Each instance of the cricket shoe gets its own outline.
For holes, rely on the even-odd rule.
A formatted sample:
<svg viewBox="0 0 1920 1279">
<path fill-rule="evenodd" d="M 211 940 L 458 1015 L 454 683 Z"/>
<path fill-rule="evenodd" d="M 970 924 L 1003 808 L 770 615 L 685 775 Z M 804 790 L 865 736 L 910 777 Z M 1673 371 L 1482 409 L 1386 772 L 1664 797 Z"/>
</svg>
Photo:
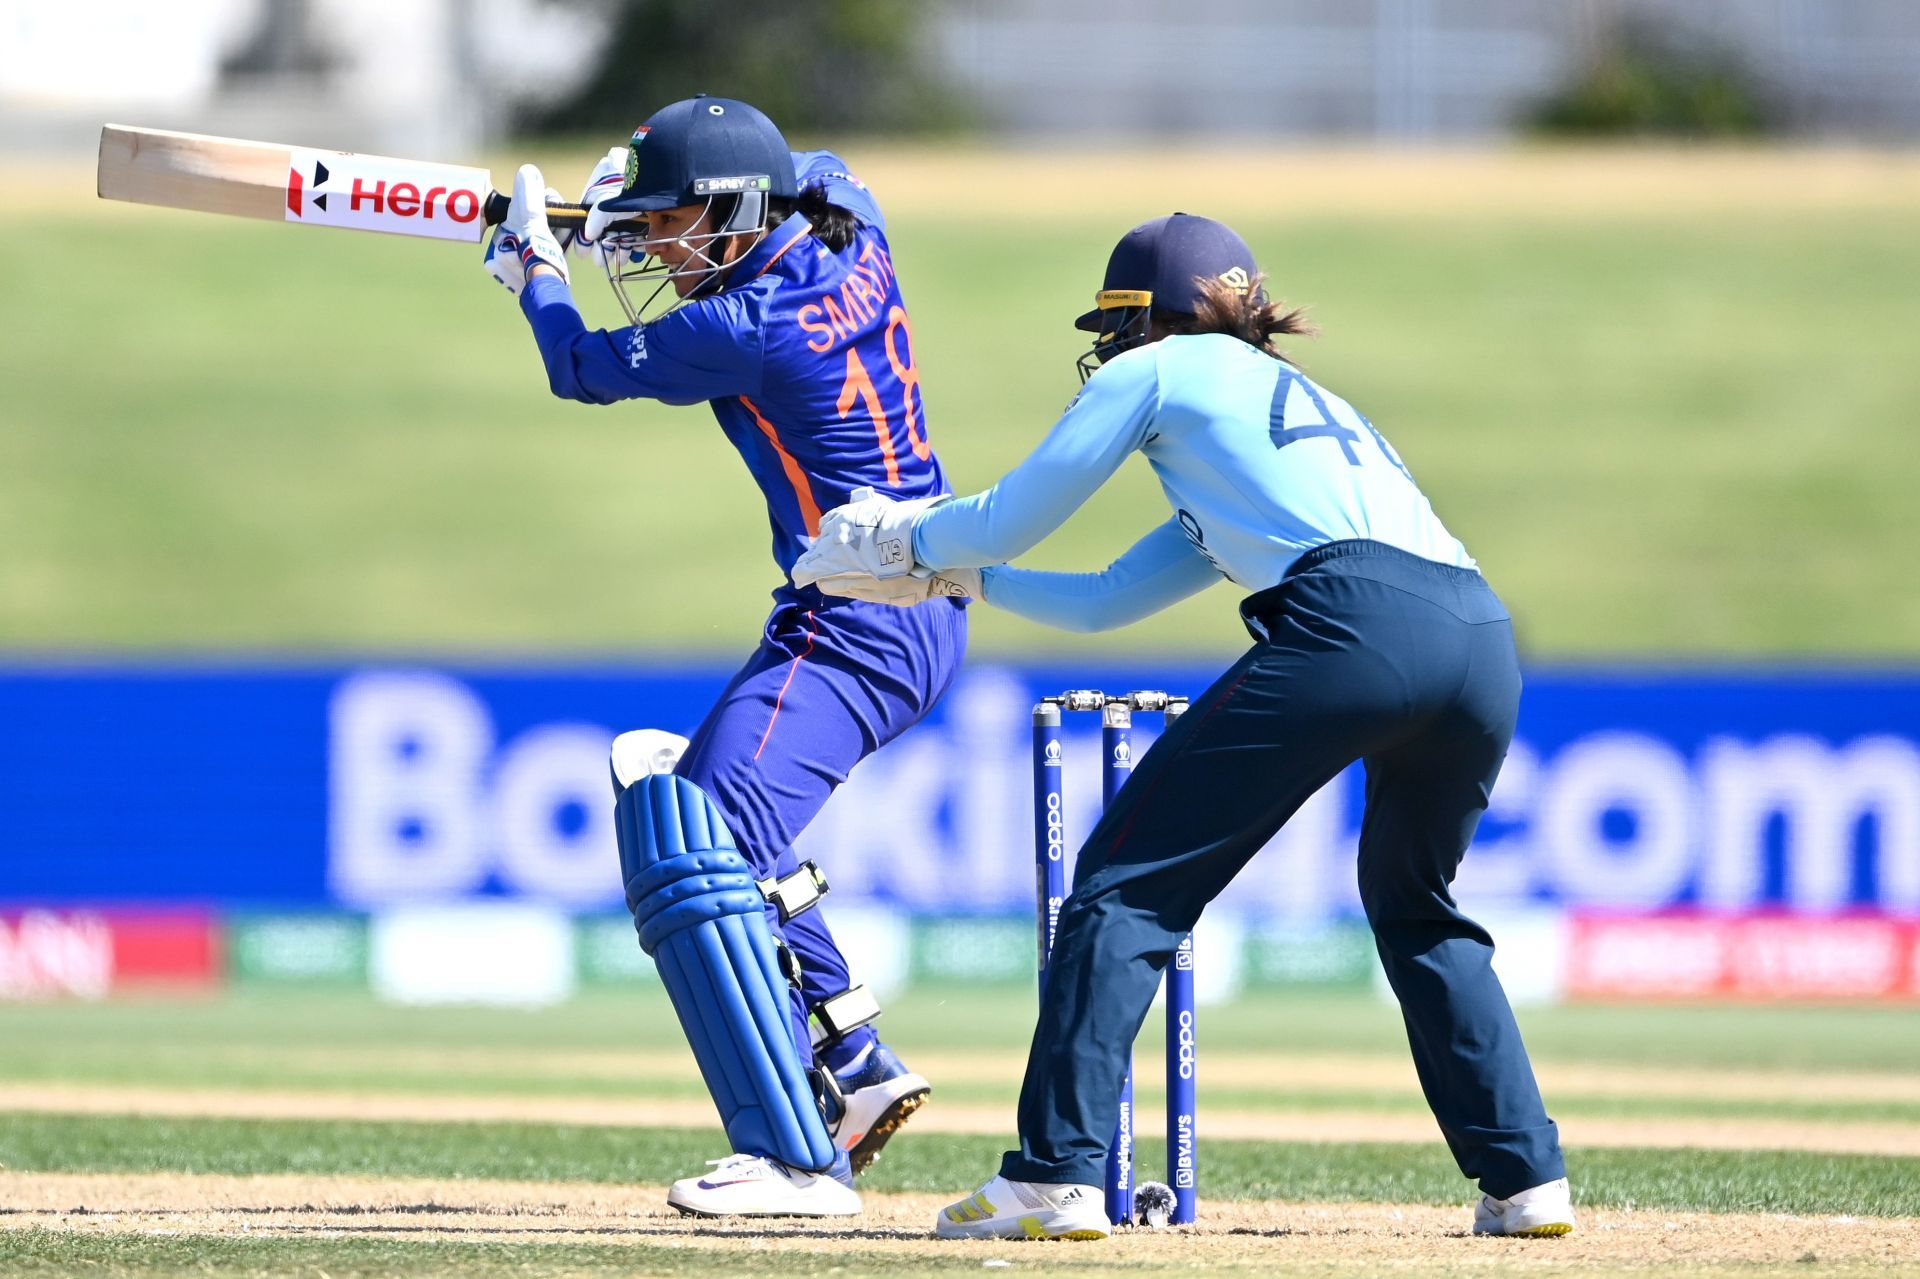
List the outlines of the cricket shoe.
<svg viewBox="0 0 1920 1279">
<path fill-rule="evenodd" d="M 942 1238 L 1045 1239 L 1093 1240 L 1107 1238 L 1111 1231 L 1102 1191 L 1097 1186 L 1019 1182 L 996 1175 L 971 1195 L 944 1208 L 936 1218 L 935 1233 Z"/>
<path fill-rule="evenodd" d="M 851 1176 L 844 1153 L 837 1158 L 834 1168 L 823 1174 L 799 1170 L 764 1156 L 736 1154 L 709 1163 L 712 1170 L 701 1176 L 682 1179 L 671 1185 L 666 1201 L 684 1214 L 708 1217 L 738 1216 L 761 1217 L 821 1217 L 857 1215 L 863 1209 L 859 1195 L 851 1188 Z"/>
<path fill-rule="evenodd" d="M 930 1082 L 907 1069 L 885 1044 L 876 1041 L 851 1068 L 834 1076 L 840 1091 L 842 1110 L 827 1126 L 834 1143 L 848 1153 L 853 1174 L 862 1173 L 878 1158 L 883 1147 L 930 1095 Z"/>
<path fill-rule="evenodd" d="M 1473 1234 L 1538 1237 L 1561 1236 L 1573 1231 L 1575 1220 L 1567 1178 L 1563 1178 L 1518 1192 L 1505 1200 L 1484 1194 L 1475 1208 Z"/>
</svg>

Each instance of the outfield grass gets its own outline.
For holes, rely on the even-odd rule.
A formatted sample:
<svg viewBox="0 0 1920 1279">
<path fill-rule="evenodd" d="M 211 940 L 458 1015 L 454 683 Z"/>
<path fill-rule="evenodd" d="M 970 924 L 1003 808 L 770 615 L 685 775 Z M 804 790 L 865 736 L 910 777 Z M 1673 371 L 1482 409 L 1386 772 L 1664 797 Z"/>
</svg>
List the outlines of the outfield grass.
<svg viewBox="0 0 1920 1279">
<path fill-rule="evenodd" d="M 0 1232 L 0 1261 L 9 1276 L 31 1279 L 77 1274 L 131 1279 L 188 1274 L 233 1279 L 277 1279 L 289 1275 L 341 1279 L 456 1274 L 474 1279 L 594 1279 L 760 1274 L 784 1276 L 875 1276 L 971 1273 L 996 1265 L 1068 1279 L 1112 1275 L 1153 1279 L 1205 1272 L 1269 1276 L 1277 1273 L 1272 1257 L 1256 1255 L 1175 1265 L 1117 1257 L 1107 1248 L 1055 1249 L 1020 1261 L 959 1255 L 904 1255 L 867 1248 L 784 1250 L 773 1256 L 765 1246 L 688 1250 L 621 1245 L 422 1242 L 391 1238 L 299 1239 L 194 1237 L 182 1239 L 120 1236 L 75 1237 L 65 1232 L 37 1230 Z M 1451 1260 L 1424 1258 L 1407 1271 L 1435 1279 L 1563 1279 L 1643 1279 L 1651 1268 L 1642 1262 L 1617 1266 L 1565 1260 L 1538 1251 L 1500 1256 L 1470 1255 Z M 1866 1277 L 1887 1274 L 1883 1260 L 1856 1260 L 1835 1264 L 1808 1252 L 1790 1266 L 1688 1259 L 1665 1262 L 1658 1271 L 1671 1279 L 1760 1279 L 1764 1276 Z M 1286 1265 L 1285 1275 L 1344 1276 L 1369 1273 L 1356 1267 L 1309 1263 Z"/>
<path fill-rule="evenodd" d="M 701 1167 L 717 1150 L 712 1130 L 499 1123 L 379 1123 L 26 1114 L 9 1116 L 0 1137 L 0 1164 L 15 1171 L 348 1174 L 439 1179 L 665 1184 Z M 1819 1153 L 1611 1148 L 1570 1152 L 1582 1202 L 1593 1206 L 1657 1208 L 1682 1211 L 1920 1216 L 1920 1159 Z M 1438 1140 L 1427 1144 L 1231 1141 L 1203 1145 L 1204 1195 L 1214 1199 L 1459 1204 L 1471 1198 L 1471 1189 Z M 1008 1142 L 995 1136 L 920 1134 L 897 1143 L 860 1183 L 864 1190 L 961 1193 L 991 1174 Z M 1135 1147 L 1142 1175 L 1164 1166 L 1164 1144 L 1148 1138 Z"/>
<path fill-rule="evenodd" d="M 0 1266 L 18 1279 L 41 1279 L 79 1274 L 126 1276 L 218 1275 L 223 1279 L 277 1279 L 290 1275 L 353 1279 L 406 1275 L 458 1275 L 471 1279 L 602 1279 L 611 1274 L 623 1277 L 771 1273 L 765 1249 L 704 1249 L 677 1255 L 673 1249 L 638 1250 L 631 1245 L 418 1242 L 400 1238 L 338 1239 L 285 1239 L 196 1236 L 172 1239 L 132 1236 L 77 1237 L 67 1230 L 0 1231 Z M 776 1273 L 797 1276 L 849 1274 L 843 1257 L 802 1252 L 781 1257 Z M 979 1261 L 933 1258 L 888 1258 L 886 1273 L 921 1274 L 980 1270 Z M 1100 1265 L 1099 1272 L 1141 1273 L 1143 1266 Z"/>
<path fill-rule="evenodd" d="M 595 994 L 541 1012 L 393 1008 L 361 995 L 239 995 L 210 1001 L 43 1005 L 0 1009 L 0 1085 L 434 1096 L 703 1103 L 704 1095 L 662 994 L 650 986 L 629 995 Z M 1920 1026 L 1907 1010 L 1866 1007 L 1576 1006 L 1525 1011 L 1522 1026 L 1548 1083 L 1553 1112 L 1563 1120 L 1753 1119 L 1910 1124 L 1920 1120 L 1912 1063 L 1920 1057 Z M 1364 995 L 1262 994 L 1203 1011 L 1200 1023 L 1205 1106 L 1216 1111 L 1424 1115 L 1395 1010 Z M 1012 1111 L 1031 1013 L 1027 991 L 932 987 L 891 999 L 885 1033 L 906 1057 L 957 1064 L 934 1070 L 944 1103 Z M 1159 1018 L 1150 1018 L 1139 1045 L 1141 1102 L 1155 1108 L 1163 1095 L 1154 1064 L 1161 1054 Z M 1711 1084 L 1714 1070 L 1738 1073 L 1749 1086 L 1722 1097 Z M 1338 1072 L 1344 1060 L 1372 1065 L 1352 1078 Z M 1829 1077 L 1821 1088 L 1795 1086 L 1809 1073 Z M 1607 1072 L 1640 1072 L 1628 1088 Z"/>
<path fill-rule="evenodd" d="M 384 1279 L 389 1276 L 459 1275 L 469 1279 L 592 1279 L 759 1274 L 805 1276 L 980 1273 L 982 1262 L 967 1257 L 886 1255 L 880 1264 L 850 1265 L 846 1251 L 793 1250 L 771 1258 L 765 1246 L 687 1250 L 608 1244 L 415 1242 L 402 1238 L 297 1239 L 191 1237 L 159 1240 L 144 1236 L 76 1237 L 66 1231 L 0 1231 L 0 1263 L 11 1278 L 36 1279 L 79 1273 L 128 1277 L 194 1275 L 236 1279 L 278 1279 L 290 1275 L 331 1279 Z M 1098 1258 L 1047 1257 L 1046 1274 L 1065 1276 L 1118 1274 L 1142 1277 L 1181 1273 L 1161 1266 Z M 1214 1268 L 1243 1273 L 1263 1273 L 1264 1262 Z"/>
<path fill-rule="evenodd" d="M 206 999 L 0 1005 L 0 1080 L 68 1073 L 73 1077 L 129 1082 L 170 1063 L 211 1083 L 230 1082 L 229 1070 L 247 1070 L 247 1055 L 330 1050 L 342 1081 L 358 1078 L 355 1051 L 576 1052 L 679 1049 L 683 1042 L 662 991 L 650 984 L 631 993 L 590 993 L 547 1009 L 415 1008 L 383 1004 L 364 994 L 254 991 Z M 1654 1066 L 1911 1073 L 1920 1059 L 1920 1019 L 1902 1005 L 1582 1004 L 1520 1010 L 1521 1027 L 1534 1054 L 1544 1059 Z M 1202 1051 L 1275 1054 L 1351 1053 L 1396 1057 L 1407 1051 L 1397 1009 L 1366 994 L 1269 992 L 1244 996 L 1227 1006 L 1201 1009 Z M 1031 1030 L 1034 998 L 1027 987 L 921 986 L 888 998 L 885 1027 L 888 1040 L 910 1051 L 1024 1053 Z M 1158 1018 L 1150 1017 L 1142 1035 L 1142 1054 L 1157 1047 Z"/>
<path fill-rule="evenodd" d="M 703 411 L 552 402 L 515 309 L 463 249 L 137 210 L 55 218 L 11 203 L 0 208 L 0 387 L 0 647 L 24 650 L 694 651 L 724 657 L 750 644 L 774 581 L 761 514 L 742 469 Z M 1920 648 L 1920 594 L 1889 590 L 1920 552 L 1908 499 L 1920 469 L 1906 432 L 1920 377 L 1905 349 L 1920 323 L 1914 200 L 1715 204 L 1685 166 L 1659 170 L 1674 199 L 1639 189 L 1632 217 L 1599 200 L 1585 214 L 1489 197 L 1483 210 L 1382 199 L 1363 213 L 1292 194 L 1284 172 L 1309 156 L 1268 158 L 1272 198 L 1233 213 L 1289 299 L 1310 304 L 1325 336 L 1297 346 L 1310 371 L 1349 397 L 1386 432 L 1513 607 L 1533 656 L 1842 654 L 1888 659 Z M 1078 337 L 1063 327 L 1098 277 L 1108 243 L 1141 210 L 1095 197 L 1023 222 L 917 201 L 904 193 L 892 233 L 937 443 L 959 487 L 980 486 L 1019 458 L 1073 390 Z M 983 610 L 975 650 L 1228 650 L 1243 642 L 1227 587 L 1103 639 L 1053 634 Z M 1079 568 L 1103 563 L 1164 513 L 1149 473 L 1137 464 L 1030 561 Z M 1129 191 L 1134 167 L 1118 160 L 1073 172 L 1086 190 Z M 599 322 L 614 315 L 602 285 L 582 289 Z M 1519 155 L 1509 187 L 1524 192 L 1531 159 Z"/>
</svg>

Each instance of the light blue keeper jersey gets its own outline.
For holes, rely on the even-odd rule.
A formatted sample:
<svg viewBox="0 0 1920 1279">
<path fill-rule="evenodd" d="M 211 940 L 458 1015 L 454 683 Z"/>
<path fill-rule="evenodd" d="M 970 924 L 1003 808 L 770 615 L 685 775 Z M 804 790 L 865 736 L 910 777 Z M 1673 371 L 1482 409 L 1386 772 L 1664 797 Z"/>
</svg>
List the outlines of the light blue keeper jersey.
<svg viewBox="0 0 1920 1279">
<path fill-rule="evenodd" d="M 1066 629 L 1097 630 L 1131 622 L 1226 577 L 1252 592 L 1278 584 L 1299 555 L 1330 542 L 1369 538 L 1448 566 L 1477 567 L 1460 542 L 1446 530 L 1390 445 L 1360 412 L 1292 367 L 1231 336 L 1213 334 L 1169 337 L 1127 353 L 1101 367 L 1032 454 L 988 491 L 932 508 L 915 524 L 915 557 L 934 568 L 985 566 L 986 602 Z M 1145 454 L 1174 514 L 1102 573 L 1055 573 L 1004 567 L 1065 521 L 1136 450 Z"/>
</svg>

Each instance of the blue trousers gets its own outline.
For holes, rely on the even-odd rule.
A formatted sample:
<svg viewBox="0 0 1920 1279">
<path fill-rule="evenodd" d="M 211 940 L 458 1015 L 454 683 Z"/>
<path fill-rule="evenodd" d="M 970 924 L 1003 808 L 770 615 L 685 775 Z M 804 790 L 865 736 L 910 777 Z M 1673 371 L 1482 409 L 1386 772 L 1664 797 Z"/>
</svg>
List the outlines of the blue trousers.
<svg viewBox="0 0 1920 1279">
<path fill-rule="evenodd" d="M 1564 1162 L 1510 1007 L 1492 967 L 1493 941 L 1453 901 L 1449 886 L 1482 814 L 1512 736 L 1521 689 L 1509 615 L 1478 573 L 1436 564 L 1372 541 L 1347 541 L 1310 551 L 1281 585 L 1248 598 L 1242 610 L 1257 643 L 1146 752 L 1079 854 L 1072 893 L 1063 906 L 1018 1110 L 1021 1147 L 1003 1159 L 1002 1175 L 1031 1182 L 1100 1184 L 1130 1049 L 1174 949 L 1210 902 L 1309 796 L 1356 759 L 1366 761 L 1366 802 L 1358 853 L 1358 888 L 1385 972 L 1400 1005 L 1422 1088 L 1461 1171 L 1499 1198 L 1564 1175 Z"/>
<path fill-rule="evenodd" d="M 799 867 L 791 845 L 857 763 L 919 721 L 952 683 L 965 652 L 966 612 L 957 601 L 943 600 L 908 609 L 823 596 L 814 589 L 781 588 L 758 647 L 728 685 L 695 734 L 675 771 L 702 788 L 715 803 L 757 877 L 786 875 Z M 827 925 L 831 894 L 821 906 L 782 925 L 770 904 L 767 919 L 798 958 L 803 985 L 791 1003 L 802 1064 L 812 1064 L 806 1007 L 846 990 L 854 982 Z M 865 1026 L 830 1049 L 823 1064 L 837 1070 L 874 1042 L 873 1028 Z"/>
</svg>

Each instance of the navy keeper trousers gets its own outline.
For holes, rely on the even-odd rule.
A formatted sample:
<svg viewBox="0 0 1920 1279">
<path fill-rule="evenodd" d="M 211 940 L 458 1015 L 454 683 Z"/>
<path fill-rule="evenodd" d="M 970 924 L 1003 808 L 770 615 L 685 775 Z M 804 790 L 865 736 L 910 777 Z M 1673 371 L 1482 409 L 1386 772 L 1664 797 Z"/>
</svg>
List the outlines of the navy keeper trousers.
<svg viewBox="0 0 1920 1279">
<path fill-rule="evenodd" d="M 1366 761 L 1366 801 L 1358 852 L 1358 888 L 1385 972 L 1402 1010 L 1418 1078 L 1461 1171 L 1497 1198 L 1564 1176 L 1563 1156 L 1504 991 L 1491 967 L 1493 940 L 1453 902 L 1449 886 L 1486 805 L 1513 733 L 1521 685 L 1509 615 L 1479 573 L 1431 562 L 1373 541 L 1345 541 L 1318 548 L 1300 559 L 1280 585 L 1250 597 L 1241 608 L 1256 642 L 1146 753 L 1079 853 L 1071 895 L 1064 905 L 1019 1104 L 1020 1149 L 1003 1158 L 1001 1174 L 1028 1182 L 1100 1184 L 1130 1050 L 1175 947 L 1209 903 L 1308 797 L 1354 760 Z"/>
</svg>

